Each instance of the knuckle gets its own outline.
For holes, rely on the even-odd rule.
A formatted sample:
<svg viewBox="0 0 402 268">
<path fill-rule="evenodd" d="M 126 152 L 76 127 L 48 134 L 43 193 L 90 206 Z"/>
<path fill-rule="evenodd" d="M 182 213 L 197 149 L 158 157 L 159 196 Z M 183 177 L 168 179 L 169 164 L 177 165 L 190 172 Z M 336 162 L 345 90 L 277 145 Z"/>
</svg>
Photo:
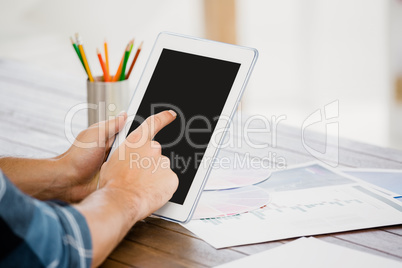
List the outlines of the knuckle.
<svg viewBox="0 0 402 268">
<path fill-rule="evenodd" d="M 91 124 L 89 128 L 102 127 L 102 126 L 104 123 L 104 121 L 99 121 L 101 122 L 93 123 L 92 126 Z"/>
<path fill-rule="evenodd" d="M 171 163 L 170 158 L 167 157 L 163 155 L 161 155 L 160 158 L 161 162 L 161 166 L 165 167 L 170 169 Z"/>
<path fill-rule="evenodd" d="M 133 143 L 138 142 L 141 138 L 141 133 L 137 131 L 134 131 L 130 133 L 126 140 Z"/>
<path fill-rule="evenodd" d="M 150 144 L 150 146 L 151 154 L 156 158 L 161 154 L 161 150 L 162 152 L 161 146 L 158 142 L 152 141 Z"/>
<path fill-rule="evenodd" d="M 96 126 L 101 129 L 103 130 L 107 128 L 107 126 L 106 121 L 102 121 L 98 123 L 97 124 Z"/>
<path fill-rule="evenodd" d="M 165 162 L 170 164 L 170 158 L 166 156 L 162 155 L 161 157 L 164 162 L 165 160 Z"/>
<path fill-rule="evenodd" d="M 163 191 L 158 191 L 154 192 L 154 201 L 158 204 L 163 204 L 164 202 L 165 197 L 164 199 L 165 193 L 164 195 Z"/>
<path fill-rule="evenodd" d="M 152 141 L 152 146 L 155 150 L 156 149 L 160 150 L 161 148 L 161 144 L 160 143 L 156 141 Z"/>
<path fill-rule="evenodd" d="M 175 172 L 171 171 L 171 173 L 172 173 L 170 177 L 171 179 L 170 178 L 171 182 L 171 185 L 174 190 L 174 192 L 177 188 L 179 184 L 179 180 L 177 174 Z"/>
</svg>

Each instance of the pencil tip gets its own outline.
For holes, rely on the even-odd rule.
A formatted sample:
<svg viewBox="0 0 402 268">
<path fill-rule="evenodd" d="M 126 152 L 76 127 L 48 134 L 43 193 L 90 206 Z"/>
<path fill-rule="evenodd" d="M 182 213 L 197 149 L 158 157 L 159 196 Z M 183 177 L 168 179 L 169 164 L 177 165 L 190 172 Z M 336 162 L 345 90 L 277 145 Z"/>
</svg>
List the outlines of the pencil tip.
<svg viewBox="0 0 402 268">
<path fill-rule="evenodd" d="M 96 49 L 98 55 L 99 53 L 100 55 L 100 51 L 99 48 Z"/>
<path fill-rule="evenodd" d="M 74 44 L 75 43 L 73 37 L 70 36 L 71 43 Z"/>
<path fill-rule="evenodd" d="M 80 33 L 75 33 L 76 41 L 78 45 L 81 45 L 82 44 L 82 40 L 79 34 Z"/>
<path fill-rule="evenodd" d="M 143 45 L 143 40 L 140 44 L 139 49 L 141 49 Z"/>
</svg>

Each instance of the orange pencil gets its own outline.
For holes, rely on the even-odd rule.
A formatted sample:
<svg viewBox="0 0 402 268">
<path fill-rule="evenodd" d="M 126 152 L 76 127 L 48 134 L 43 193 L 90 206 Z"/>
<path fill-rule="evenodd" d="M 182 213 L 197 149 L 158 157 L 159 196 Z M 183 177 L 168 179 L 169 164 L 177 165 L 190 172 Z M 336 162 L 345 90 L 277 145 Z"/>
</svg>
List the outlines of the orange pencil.
<svg viewBox="0 0 402 268">
<path fill-rule="evenodd" d="M 117 71 L 115 75 L 112 80 L 114 82 L 118 81 L 120 77 L 123 64 L 125 56 L 125 51 L 124 53 L 120 63 Z"/>
<path fill-rule="evenodd" d="M 77 32 L 76 36 L 78 47 L 84 63 L 85 68 L 87 72 L 88 76 L 90 82 L 94 82 L 94 80 L 89 67 L 88 62 L 86 58 L 86 56 L 83 48 L 82 41 L 78 33 Z"/>
<path fill-rule="evenodd" d="M 126 76 L 125 78 L 128 79 L 132 71 L 135 64 L 140 53 L 142 48 L 143 42 L 141 42 L 141 43 L 137 50 L 131 65 L 129 71 Z"/>
<path fill-rule="evenodd" d="M 106 66 L 107 76 L 110 77 L 109 62 L 108 49 L 108 45 L 106 40 L 105 38 L 104 44 L 104 48 L 105 56 Z"/>
<path fill-rule="evenodd" d="M 124 50 L 123 56 L 120 63 L 117 71 L 115 75 L 112 80 L 114 82 L 119 81 L 119 77 L 120 79 L 122 69 L 125 56 L 126 51 L 131 49 L 130 48 L 131 46 L 134 41 L 135 40 L 131 40 L 128 44 L 125 51 Z"/>
<path fill-rule="evenodd" d="M 104 74 L 104 80 L 105 82 L 109 82 L 110 80 L 109 74 L 108 73 L 104 62 L 102 58 L 102 56 L 99 49 L 97 49 L 97 53 L 100 63 L 102 70 Z"/>
</svg>

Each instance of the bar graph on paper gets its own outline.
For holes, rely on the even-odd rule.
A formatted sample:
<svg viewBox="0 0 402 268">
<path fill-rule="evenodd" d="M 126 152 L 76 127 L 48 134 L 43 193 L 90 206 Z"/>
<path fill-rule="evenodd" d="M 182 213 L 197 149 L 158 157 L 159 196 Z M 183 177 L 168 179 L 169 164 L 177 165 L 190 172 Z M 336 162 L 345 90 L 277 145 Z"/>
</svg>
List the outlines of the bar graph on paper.
<svg viewBox="0 0 402 268">
<path fill-rule="evenodd" d="M 275 203 L 270 204 L 269 206 L 264 209 L 267 211 L 273 211 L 282 213 L 286 213 L 287 210 L 293 210 L 308 213 L 309 209 L 312 209 L 320 207 L 337 206 L 343 207 L 346 206 L 353 204 L 362 204 L 363 202 L 357 199 L 342 200 L 338 199 L 334 199 L 330 201 L 323 201 L 318 203 L 304 204 L 297 204 L 294 206 L 289 207 L 285 206 L 279 205 Z M 257 210 L 253 211 L 249 212 L 265 220 L 266 215 L 261 211 Z"/>
<path fill-rule="evenodd" d="M 364 187 L 353 185 L 344 185 L 340 186 L 324 187 L 292 191 L 279 192 L 271 194 L 273 202 L 262 208 L 245 213 L 231 216 L 212 218 L 192 221 L 184 226 L 194 232 L 216 248 L 283 239 L 302 236 L 337 232 L 397 224 L 402 222 L 402 206 L 391 198 L 386 198 L 375 191 Z"/>
<path fill-rule="evenodd" d="M 217 217 L 191 221 L 183 226 L 197 235 L 216 248 L 263 242 L 296 237 L 345 231 L 398 224 L 402 223 L 402 203 L 363 183 L 316 164 L 312 164 L 275 173 L 268 180 L 254 186 L 270 192 L 272 201 L 263 207 L 240 214 L 222 217 Z"/>
<path fill-rule="evenodd" d="M 294 192 L 288 192 L 284 194 L 274 194 L 274 201 L 259 209 L 247 212 L 249 215 L 257 220 L 266 220 L 270 218 L 275 218 L 282 215 L 294 215 L 294 213 L 303 213 L 307 214 L 312 213 L 320 213 L 330 210 L 343 209 L 361 209 L 366 206 L 372 206 L 356 198 L 346 198 L 345 193 L 341 193 L 338 189 L 334 193 L 338 192 L 339 197 L 325 200 L 326 199 L 318 199 L 319 196 L 315 196 L 305 197 L 305 192 L 301 195 Z M 242 214 L 232 215 L 232 216 L 203 219 L 204 223 L 210 223 L 216 225 L 229 220 L 240 220 L 246 215 Z M 298 202 L 302 199 L 309 199 L 304 203 Z M 281 203 L 279 199 L 284 199 Z M 297 201 L 297 203 L 292 203 L 292 201 Z M 316 201 L 312 199 L 317 199 Z"/>
</svg>

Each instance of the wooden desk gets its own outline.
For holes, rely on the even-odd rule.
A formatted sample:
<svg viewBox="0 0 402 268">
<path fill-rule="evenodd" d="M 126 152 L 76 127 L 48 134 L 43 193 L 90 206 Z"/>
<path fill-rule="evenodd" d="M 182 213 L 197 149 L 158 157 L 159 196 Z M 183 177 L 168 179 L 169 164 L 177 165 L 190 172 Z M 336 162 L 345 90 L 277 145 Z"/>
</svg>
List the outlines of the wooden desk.
<svg viewBox="0 0 402 268">
<path fill-rule="evenodd" d="M 86 93 L 85 82 L 61 73 L 46 71 L 18 62 L 0 60 L 0 155 L 7 155 L 33 157 L 48 157 L 57 155 L 65 151 L 70 145 L 66 138 L 64 122 L 65 116 L 72 106 L 86 102 Z M 217 265 L 284 244 L 293 239 L 250 245 L 240 246 L 217 250 L 212 247 L 179 225 L 155 218 L 149 218 L 137 223 L 103 264 L 104 267 L 207 267 Z M 320 239 L 344 246 L 402 261 L 402 225 L 395 226 L 317 236 Z M 396 150 L 381 148 L 340 138 L 339 167 L 387 168 L 402 169 L 402 152 Z M 279 124 L 277 142 L 277 146 L 269 149 L 285 157 L 288 165 L 314 160 L 301 144 L 300 130 Z M 72 130 L 76 133 L 86 127 L 86 111 L 81 111 L 74 117 Z M 324 140 L 322 135 L 310 133 L 308 137 L 310 145 L 323 149 Z M 257 155 L 262 151 L 252 151 Z"/>
</svg>

